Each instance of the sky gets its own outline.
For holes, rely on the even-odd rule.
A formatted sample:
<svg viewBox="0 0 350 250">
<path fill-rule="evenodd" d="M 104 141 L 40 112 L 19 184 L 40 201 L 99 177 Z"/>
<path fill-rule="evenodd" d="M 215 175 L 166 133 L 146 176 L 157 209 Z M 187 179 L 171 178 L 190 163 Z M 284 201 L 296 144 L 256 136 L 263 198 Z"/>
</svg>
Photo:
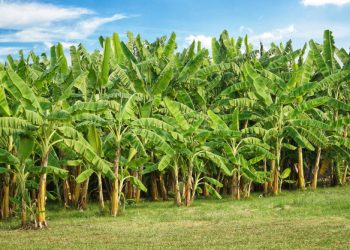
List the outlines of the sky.
<svg viewBox="0 0 350 250">
<path fill-rule="evenodd" d="M 113 32 L 118 32 L 122 39 L 126 39 L 126 32 L 130 31 L 150 41 L 164 35 L 169 35 L 173 30 L 177 35 L 177 42 L 180 49 L 187 46 L 194 40 L 202 41 L 203 46 L 210 47 L 212 37 L 218 37 L 225 28 L 234 37 L 248 35 L 250 42 L 256 45 L 261 41 L 268 46 L 273 40 L 275 43 L 284 42 L 291 38 L 295 47 L 300 47 L 311 38 L 321 42 L 324 29 L 331 29 L 335 37 L 336 45 L 349 51 L 350 43 L 350 0 L 97 0 L 35 0 L 0 0 L 0 60 L 4 61 L 8 54 L 16 55 L 21 48 L 27 54 L 31 49 L 38 53 L 47 52 L 52 45 L 60 41 L 68 51 L 70 45 L 76 45 L 82 42 L 90 50 L 99 49 L 98 36 L 111 36 Z"/>
</svg>

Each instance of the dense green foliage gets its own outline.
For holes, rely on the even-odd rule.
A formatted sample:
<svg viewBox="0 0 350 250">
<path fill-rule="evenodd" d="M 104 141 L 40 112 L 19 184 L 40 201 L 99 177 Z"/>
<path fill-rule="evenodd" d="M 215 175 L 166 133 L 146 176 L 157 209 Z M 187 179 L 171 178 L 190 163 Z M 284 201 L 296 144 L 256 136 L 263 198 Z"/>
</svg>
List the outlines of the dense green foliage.
<svg viewBox="0 0 350 250">
<path fill-rule="evenodd" d="M 194 42 L 181 52 L 177 52 L 176 36 L 162 37 L 151 43 L 129 33 L 127 42 L 121 41 L 116 33 L 111 37 L 100 37 L 101 51 L 88 52 L 82 44 L 70 47 L 70 62 L 68 62 L 61 44 L 52 47 L 49 54 L 36 55 L 32 51 L 26 58 L 21 51 L 18 60 L 9 56 L 7 62 L 0 66 L 0 138 L 1 218 L 7 218 L 13 214 L 21 214 L 23 226 L 27 225 L 27 213 L 36 227 L 46 226 L 45 210 L 46 199 L 58 200 L 64 207 L 87 209 L 89 199 L 98 199 L 101 212 L 105 210 L 104 200 L 107 196 L 111 215 L 116 216 L 128 200 L 139 201 L 141 197 L 154 200 L 174 198 L 176 204 L 189 206 L 197 196 L 213 195 L 217 198 L 229 194 L 236 198 L 249 197 L 251 190 L 259 190 L 266 195 L 270 193 L 277 195 L 284 188 L 316 188 L 318 179 L 336 185 L 346 183 L 350 146 L 348 131 L 350 104 L 350 56 L 347 50 L 336 48 L 331 31 L 326 30 L 323 45 L 312 40 L 301 49 L 293 50 L 291 41 L 278 46 L 272 43 L 267 51 L 262 45 L 256 51 L 246 37 L 235 40 L 225 30 L 217 41 L 213 37 L 211 52 Z"/>
</svg>

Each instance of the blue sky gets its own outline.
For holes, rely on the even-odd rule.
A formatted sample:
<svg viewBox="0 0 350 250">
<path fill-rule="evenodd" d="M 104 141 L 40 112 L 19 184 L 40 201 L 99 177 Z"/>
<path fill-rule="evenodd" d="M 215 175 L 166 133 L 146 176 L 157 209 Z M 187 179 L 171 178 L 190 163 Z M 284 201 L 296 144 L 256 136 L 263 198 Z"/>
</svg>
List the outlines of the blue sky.
<svg viewBox="0 0 350 250">
<path fill-rule="evenodd" d="M 267 45 L 272 41 L 279 42 L 292 38 L 296 47 L 300 46 L 311 38 L 322 41 L 322 34 L 324 29 L 330 29 L 334 32 L 336 44 L 349 50 L 350 44 L 350 0 L 108 0 L 89 0 L 85 1 L 71 0 L 38 0 L 34 1 L 26 0 L 20 0 L 12 1 L 0 0 L 0 59 L 4 60 L 7 54 L 16 54 L 18 50 L 23 49 L 26 53 L 32 49 L 38 52 L 47 51 L 50 46 L 59 41 L 63 42 L 64 47 L 68 49 L 70 45 L 82 42 L 91 50 L 99 47 L 97 39 L 99 35 L 109 36 L 114 32 L 118 32 L 124 40 L 127 31 L 139 33 L 145 38 L 151 40 L 163 35 L 168 35 L 174 30 L 177 34 L 177 41 L 180 48 L 186 46 L 193 40 L 201 40 L 204 46 L 210 46 L 211 37 L 218 36 L 225 28 L 235 37 L 247 34 L 253 44 L 258 44 L 260 40 Z"/>
</svg>

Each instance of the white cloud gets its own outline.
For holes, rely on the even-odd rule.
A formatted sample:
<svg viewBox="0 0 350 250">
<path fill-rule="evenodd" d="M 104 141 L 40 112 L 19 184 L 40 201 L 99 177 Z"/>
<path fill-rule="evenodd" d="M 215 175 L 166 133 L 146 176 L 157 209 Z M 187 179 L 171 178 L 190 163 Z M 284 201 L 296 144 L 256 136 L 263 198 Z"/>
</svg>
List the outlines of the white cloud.
<svg viewBox="0 0 350 250">
<path fill-rule="evenodd" d="M 251 33 L 249 34 L 253 33 L 253 29 L 249 27 L 244 26 L 240 26 L 239 31 L 242 33 Z"/>
<path fill-rule="evenodd" d="M 13 29 L 20 29 L 26 27 L 37 26 L 35 25 L 45 26 L 50 24 L 54 22 L 76 19 L 84 15 L 88 14 L 92 14 L 93 12 L 87 9 L 83 8 L 64 7 L 60 7 L 55 5 L 42 3 L 32 2 L 16 2 L 0 1 L 0 11 L 1 15 L 0 22 L 0 28 Z"/>
<path fill-rule="evenodd" d="M 66 37 L 69 39 L 83 39 L 89 36 L 95 32 L 95 30 L 101 26 L 108 23 L 127 18 L 127 16 L 123 14 L 116 14 L 112 16 L 104 18 L 96 17 L 88 19 L 78 22 L 76 26 L 72 29 L 71 27 L 64 27 L 68 29 L 63 31 L 66 32 Z"/>
<path fill-rule="evenodd" d="M 302 0 L 302 4 L 306 6 L 314 6 L 331 5 L 342 6 L 350 3 L 350 0 Z"/>
<path fill-rule="evenodd" d="M 211 46 L 212 37 L 203 35 L 190 35 L 185 38 L 185 47 L 189 46 L 193 41 L 197 41 L 196 42 L 200 41 L 202 46 L 210 50 Z"/>
<path fill-rule="evenodd" d="M 87 38 L 95 32 L 98 28 L 104 24 L 126 18 L 126 16 L 121 14 L 116 14 L 112 16 L 105 18 L 97 18 L 99 17 L 87 18 L 86 20 L 74 23 L 70 25 L 66 24 L 44 26 L 40 27 L 30 27 L 17 31 L 13 33 L 9 33 L 0 35 L 0 42 L 51 42 L 59 40 L 60 41 L 71 41 L 82 40 Z"/>
<path fill-rule="evenodd" d="M 34 2 L 14 2 L 0 1 L 0 11 L 1 15 L 0 22 L 0 27 L 9 31 L 0 35 L 0 42 L 17 42 L 40 43 L 48 44 L 60 41 L 67 44 L 76 43 L 89 37 L 100 27 L 105 24 L 126 18 L 128 17 L 123 14 L 118 14 L 108 17 L 100 17 L 94 16 L 94 12 L 88 9 L 71 7 L 62 7 L 51 4 L 38 3 Z"/>
<path fill-rule="evenodd" d="M 19 47 L 0 47 L 0 56 L 6 56 L 10 54 L 17 54 L 21 48 Z"/>
<path fill-rule="evenodd" d="M 78 44 L 77 43 L 67 42 L 60 42 L 62 46 L 65 50 L 69 50 L 71 46 L 78 46 Z M 44 44 L 46 48 L 51 48 L 54 44 L 55 43 L 45 41 Z"/>
<path fill-rule="evenodd" d="M 281 40 L 285 38 L 289 37 L 294 33 L 296 32 L 294 25 L 290 25 L 290 26 L 282 28 L 267 32 L 264 32 L 260 34 L 254 35 L 250 39 L 254 42 L 269 42 Z"/>
</svg>

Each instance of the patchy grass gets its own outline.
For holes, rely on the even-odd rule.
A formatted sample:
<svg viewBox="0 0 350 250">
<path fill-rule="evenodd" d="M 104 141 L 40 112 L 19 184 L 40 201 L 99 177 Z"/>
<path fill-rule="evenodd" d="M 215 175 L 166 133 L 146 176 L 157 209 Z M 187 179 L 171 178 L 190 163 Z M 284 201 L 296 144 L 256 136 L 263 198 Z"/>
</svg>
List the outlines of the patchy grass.
<svg viewBox="0 0 350 250">
<path fill-rule="evenodd" d="M 127 207 L 126 211 L 119 217 L 99 216 L 97 212 L 98 208 L 94 205 L 87 211 L 66 211 L 56 207 L 49 207 L 48 212 L 49 229 L 35 231 L 14 229 L 19 222 L 15 220 L 0 223 L 0 249 L 156 249 L 173 249 L 177 248 L 196 249 L 258 249 L 345 249 L 350 248 L 350 186 L 345 187 L 320 189 L 316 192 L 307 191 L 303 192 L 285 192 L 277 197 L 260 198 L 256 196 L 246 200 L 234 201 L 229 198 L 221 200 L 196 200 L 190 208 L 172 206 L 172 202 L 145 202 Z"/>
</svg>

